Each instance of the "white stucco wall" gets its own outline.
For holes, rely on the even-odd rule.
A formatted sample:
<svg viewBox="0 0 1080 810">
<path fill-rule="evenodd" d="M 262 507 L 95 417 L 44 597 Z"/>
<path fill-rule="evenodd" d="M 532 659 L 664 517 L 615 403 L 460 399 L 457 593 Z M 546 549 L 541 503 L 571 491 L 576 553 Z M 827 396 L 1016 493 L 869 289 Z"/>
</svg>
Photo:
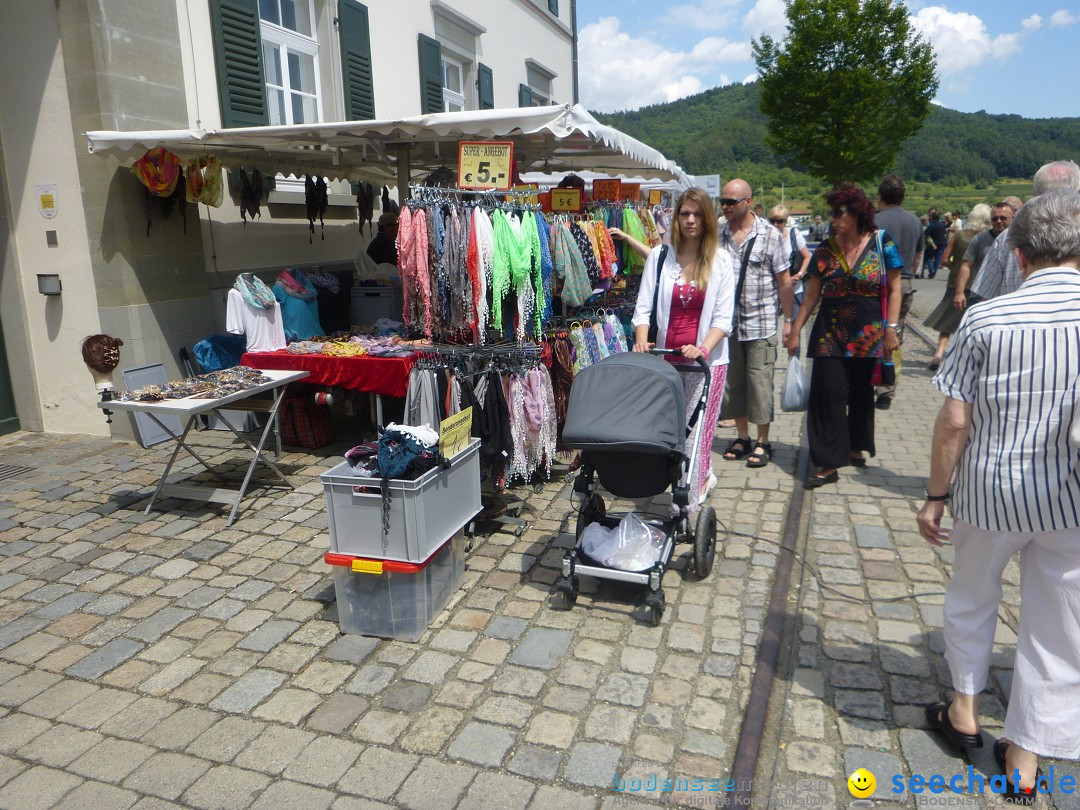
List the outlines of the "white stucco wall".
<svg viewBox="0 0 1080 810">
<path fill-rule="evenodd" d="M 91 269 L 86 227 L 73 148 L 71 115 L 55 3 L 16 3 L 5 9 L 0 35 L 0 68 L 10 80 L 0 83 L 0 137 L 3 141 L 6 178 L 14 227 L 14 247 L 5 266 L 3 296 L 0 305 L 5 331 L 18 330 L 20 334 L 7 336 L 8 358 L 22 428 L 31 430 L 107 434 L 104 418 L 95 406 L 96 396 L 93 380 L 81 360 L 80 345 L 83 338 L 100 331 L 95 285 Z M 36 184 L 55 183 L 57 188 L 57 216 L 50 220 L 41 216 Z M 64 291 L 61 296 L 45 296 L 37 292 L 37 273 L 59 273 Z M 56 230 L 58 246 L 47 247 L 46 230 Z"/>
</svg>

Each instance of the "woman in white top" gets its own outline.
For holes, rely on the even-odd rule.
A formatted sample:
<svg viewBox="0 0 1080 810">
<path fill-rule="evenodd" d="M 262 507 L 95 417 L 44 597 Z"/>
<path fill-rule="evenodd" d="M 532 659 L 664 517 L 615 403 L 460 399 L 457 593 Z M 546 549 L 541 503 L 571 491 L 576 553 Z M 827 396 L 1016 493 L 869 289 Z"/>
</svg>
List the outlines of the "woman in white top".
<svg viewBox="0 0 1080 810">
<path fill-rule="evenodd" d="M 796 306 L 795 311 L 796 317 L 803 298 L 804 286 L 803 280 L 806 276 L 812 258 L 805 239 L 797 227 L 789 230 L 787 224 L 790 212 L 784 205 L 776 205 L 768 211 L 768 221 L 780 231 L 784 244 L 789 247 L 790 259 L 789 272 Z"/>
<path fill-rule="evenodd" d="M 683 192 L 675 206 L 671 230 L 671 246 L 658 246 L 650 252 L 644 267 L 634 317 L 635 337 L 633 351 L 644 352 L 655 345 L 647 341 L 655 294 L 657 330 L 656 346 L 678 350 L 682 356 L 675 362 L 690 362 L 703 356 L 710 367 L 711 380 L 699 458 L 702 462 L 690 474 L 691 504 L 697 506 L 715 482 L 711 467 L 711 444 L 723 393 L 728 361 L 728 336 L 732 329 L 735 281 L 731 260 L 726 252 L 718 249 L 717 220 L 711 199 L 703 188 L 692 188 Z M 704 384 L 703 375 L 688 373 L 683 375 L 689 416 Z M 659 267 L 662 252 L 664 256 L 663 267 Z"/>
</svg>

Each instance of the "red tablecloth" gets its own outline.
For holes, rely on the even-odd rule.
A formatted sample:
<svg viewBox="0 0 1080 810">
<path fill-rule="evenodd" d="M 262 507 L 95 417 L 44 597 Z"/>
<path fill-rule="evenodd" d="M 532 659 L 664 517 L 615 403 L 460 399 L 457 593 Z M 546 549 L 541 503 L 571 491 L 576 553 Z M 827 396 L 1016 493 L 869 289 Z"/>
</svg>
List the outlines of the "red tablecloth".
<svg viewBox="0 0 1080 810">
<path fill-rule="evenodd" d="M 291 354 L 284 350 L 272 352 L 249 352 L 242 355 L 241 364 L 258 369 L 295 370 L 309 371 L 310 376 L 303 382 L 338 387 L 396 397 L 406 397 L 410 370 L 416 361 L 415 357 L 377 357 L 373 356 L 335 357 L 320 355 Z"/>
</svg>

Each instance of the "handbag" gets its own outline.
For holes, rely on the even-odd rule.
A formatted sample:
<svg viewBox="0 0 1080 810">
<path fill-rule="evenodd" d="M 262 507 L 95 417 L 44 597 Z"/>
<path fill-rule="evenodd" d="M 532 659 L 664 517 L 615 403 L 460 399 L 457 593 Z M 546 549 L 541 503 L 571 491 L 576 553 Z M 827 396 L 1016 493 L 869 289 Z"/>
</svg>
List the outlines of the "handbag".
<svg viewBox="0 0 1080 810">
<path fill-rule="evenodd" d="M 647 334 L 647 342 L 655 345 L 658 335 L 658 330 L 657 311 L 659 290 L 661 283 L 661 275 L 669 248 L 667 244 L 661 246 L 657 267 L 656 276 L 648 333 Z"/>
<path fill-rule="evenodd" d="M 329 407 L 325 405 L 318 405 L 308 395 L 286 395 L 281 404 L 280 419 L 281 439 L 284 444 L 314 449 L 330 444 L 335 438 L 334 429 Z"/>
<path fill-rule="evenodd" d="M 892 358 L 884 354 L 877 361 L 871 375 L 871 385 L 891 386 L 896 384 L 895 366 Z M 882 231 L 879 227 L 875 234 L 877 252 L 881 263 L 882 273 L 881 293 L 880 297 L 883 323 L 888 323 L 888 297 L 887 276 L 881 235 Z"/>
</svg>

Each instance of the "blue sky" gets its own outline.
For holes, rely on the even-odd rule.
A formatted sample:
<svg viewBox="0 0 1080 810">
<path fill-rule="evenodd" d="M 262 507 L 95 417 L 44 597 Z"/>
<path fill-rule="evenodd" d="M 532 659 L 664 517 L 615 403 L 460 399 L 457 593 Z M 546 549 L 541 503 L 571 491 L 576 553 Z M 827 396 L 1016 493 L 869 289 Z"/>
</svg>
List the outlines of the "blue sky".
<svg viewBox="0 0 1080 810">
<path fill-rule="evenodd" d="M 578 0 L 580 100 L 587 108 L 607 112 L 677 99 L 717 86 L 750 79 L 755 75 L 749 40 L 766 32 L 780 39 L 785 32 L 784 0 Z M 963 112 L 1015 113 L 1029 118 L 1080 117 L 1080 4 L 1075 0 L 906 0 L 915 25 L 935 48 L 941 82 L 936 102 Z"/>
</svg>

